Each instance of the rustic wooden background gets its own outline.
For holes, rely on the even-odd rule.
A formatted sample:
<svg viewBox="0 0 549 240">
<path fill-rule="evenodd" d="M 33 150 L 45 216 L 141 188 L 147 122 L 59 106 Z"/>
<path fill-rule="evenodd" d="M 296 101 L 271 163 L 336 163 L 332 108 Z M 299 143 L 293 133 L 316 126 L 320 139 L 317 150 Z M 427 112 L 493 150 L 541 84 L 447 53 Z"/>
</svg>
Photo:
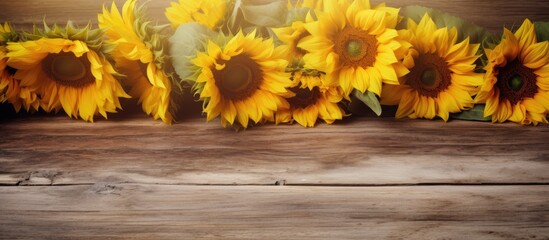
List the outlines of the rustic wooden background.
<svg viewBox="0 0 549 240">
<path fill-rule="evenodd" d="M 321 125 L 313 129 L 305 129 L 299 126 L 261 126 L 237 133 L 220 127 L 218 122 L 206 123 L 196 113 L 195 105 L 176 125 L 169 126 L 134 113 L 112 115 L 110 120 L 91 124 L 69 119 L 62 115 L 3 115 L 0 120 L 0 239 L 549 239 L 549 128 L 475 122 L 451 121 L 394 120 L 390 118 L 354 117 L 331 126 Z M 527 16 L 533 20 L 549 20 L 549 4 L 548 0 L 514 1 L 458 0 L 388 0 L 389 5 L 418 4 L 438 8 L 463 17 L 496 32 L 501 31 L 502 25 L 515 26 Z M 49 22 L 72 20 L 82 25 L 94 20 L 104 1 L 72 0 L 2 0 L 0 4 L 0 21 L 10 21 L 25 29 L 46 17 Z M 169 0 L 149 1 L 151 15 L 164 22 L 163 9 L 169 4 Z"/>
</svg>

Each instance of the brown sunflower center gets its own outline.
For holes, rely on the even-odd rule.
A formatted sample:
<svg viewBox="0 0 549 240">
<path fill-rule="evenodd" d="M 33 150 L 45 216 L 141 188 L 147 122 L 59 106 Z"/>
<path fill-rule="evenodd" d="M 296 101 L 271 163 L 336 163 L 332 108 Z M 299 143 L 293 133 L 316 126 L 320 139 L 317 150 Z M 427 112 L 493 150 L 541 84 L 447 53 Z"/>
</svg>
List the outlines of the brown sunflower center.
<svg viewBox="0 0 549 240">
<path fill-rule="evenodd" d="M 341 32 L 337 34 L 334 40 L 334 51 L 340 56 L 340 60 L 343 65 L 355 67 L 367 67 L 372 66 L 375 62 L 377 51 L 377 40 L 374 36 L 367 33 L 366 31 L 352 27 L 346 26 Z"/>
<path fill-rule="evenodd" d="M 42 65 L 44 72 L 48 74 L 53 80 L 63 85 L 75 87 L 83 87 L 93 83 L 95 79 L 90 71 L 91 65 L 87 57 L 77 57 L 72 53 L 63 52 L 56 54 L 49 54 L 44 60 Z"/>
<path fill-rule="evenodd" d="M 292 107 L 296 108 L 297 109 L 303 109 L 315 104 L 318 100 L 320 97 L 320 91 L 318 87 L 314 87 L 311 91 L 309 88 L 306 88 L 295 87 L 290 89 L 291 91 L 295 93 L 294 97 L 288 99 L 288 101 Z"/>
<path fill-rule="evenodd" d="M 9 75 L 10 76 L 12 76 L 16 74 L 17 71 L 18 70 L 9 66 L 5 66 L 7 67 L 5 68 L 7 72 Z"/>
<path fill-rule="evenodd" d="M 438 97 L 439 93 L 447 89 L 451 84 L 451 72 L 446 61 L 436 54 L 428 53 L 419 56 L 415 61 L 415 66 L 410 71 L 406 78 L 406 83 L 421 94 L 421 95 L 435 98 Z"/>
<path fill-rule="evenodd" d="M 500 100 L 506 99 L 506 100 L 510 101 L 513 106 L 525 98 L 529 98 L 534 97 L 538 90 L 536 83 L 537 76 L 532 69 L 528 68 L 521 63 L 518 59 L 516 59 L 500 68 L 497 68 L 497 87 L 500 91 Z"/>
<path fill-rule="evenodd" d="M 220 70 L 212 69 L 216 85 L 219 89 L 223 97 L 233 100 L 241 100 L 250 97 L 259 87 L 264 77 L 259 65 L 246 54 L 242 54 L 234 57 L 229 60 L 221 63 L 226 65 L 224 69 Z"/>
</svg>

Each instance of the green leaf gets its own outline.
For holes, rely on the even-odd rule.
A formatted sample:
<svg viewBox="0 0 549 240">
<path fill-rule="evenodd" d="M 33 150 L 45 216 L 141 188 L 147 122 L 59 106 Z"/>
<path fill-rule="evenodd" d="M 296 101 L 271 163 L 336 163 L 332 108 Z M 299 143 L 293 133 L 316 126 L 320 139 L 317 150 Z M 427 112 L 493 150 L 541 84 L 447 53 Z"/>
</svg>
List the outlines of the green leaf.
<svg viewBox="0 0 549 240">
<path fill-rule="evenodd" d="M 452 118 L 457 119 L 463 120 L 478 121 L 487 121 L 485 122 L 492 121 L 490 117 L 485 118 L 484 115 L 485 104 L 477 104 L 471 109 L 456 114 L 452 114 Z"/>
<path fill-rule="evenodd" d="M 538 42 L 547 41 L 549 40 L 549 22 L 536 22 L 534 23 L 537 35 L 538 41 Z"/>
<path fill-rule="evenodd" d="M 274 1 L 270 0 L 242 0 L 240 7 L 244 19 L 249 23 L 255 26 L 260 27 L 274 27 L 281 26 L 285 23 L 286 19 L 287 9 L 287 1 L 278 0 Z"/>
<path fill-rule="evenodd" d="M 212 38 L 214 34 L 210 29 L 203 25 L 194 22 L 180 25 L 173 36 L 169 39 L 170 45 L 170 54 L 175 72 L 179 75 L 180 79 L 186 82 L 194 82 L 196 79 L 196 70 L 191 62 L 194 57 L 196 57 L 197 52 L 204 51 L 207 41 Z"/>
<path fill-rule="evenodd" d="M 307 18 L 307 13 L 308 15 L 311 11 L 311 9 L 307 8 L 294 8 L 289 10 L 288 9 L 286 21 L 285 25 L 287 26 L 291 26 L 293 22 L 300 21 L 305 22 Z"/>
<path fill-rule="evenodd" d="M 463 41 L 466 37 L 470 37 L 471 43 L 479 43 L 484 41 L 488 39 L 494 38 L 494 35 L 487 31 L 486 29 L 457 17 L 451 15 L 447 13 L 437 10 L 420 6 L 414 6 L 407 6 L 401 9 L 401 13 L 405 18 L 409 18 L 413 20 L 418 23 L 426 13 L 432 18 L 435 23 L 439 28 L 446 27 L 450 28 L 455 27 L 458 31 L 458 35 L 459 41 Z M 399 28 L 406 28 L 406 21 L 402 21 Z"/>
<path fill-rule="evenodd" d="M 355 97 L 361 101 L 369 107 L 376 115 L 380 116 L 382 112 L 382 110 L 381 105 L 377 97 L 374 93 L 367 91 L 363 93 L 360 92 L 355 90 L 354 93 Z"/>
</svg>

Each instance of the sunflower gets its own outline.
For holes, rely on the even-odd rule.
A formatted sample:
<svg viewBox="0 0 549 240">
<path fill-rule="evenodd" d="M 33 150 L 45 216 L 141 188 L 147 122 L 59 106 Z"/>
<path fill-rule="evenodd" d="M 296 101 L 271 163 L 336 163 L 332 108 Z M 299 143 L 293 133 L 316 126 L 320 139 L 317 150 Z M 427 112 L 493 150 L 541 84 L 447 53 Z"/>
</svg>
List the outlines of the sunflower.
<svg viewBox="0 0 549 240">
<path fill-rule="evenodd" d="M 229 3 L 227 0 L 180 0 L 177 2 L 172 2 L 170 7 L 166 8 L 165 14 L 168 19 L 174 28 L 180 27 L 179 25 L 190 22 L 197 22 L 213 29 L 219 25 L 225 14 Z"/>
<path fill-rule="evenodd" d="M 6 34 L 11 32 L 11 28 L 7 22 L 4 24 L 0 24 L 0 102 L 4 102 L 7 100 L 8 96 L 13 94 L 13 89 L 7 90 L 14 81 L 13 76 L 16 70 L 7 66 L 7 52 L 6 45 L 8 41 Z"/>
<path fill-rule="evenodd" d="M 41 107 L 48 112 L 63 109 L 70 116 L 75 118 L 79 117 L 87 121 L 93 121 L 94 115 L 98 113 L 107 118 L 107 112 L 115 112 L 120 106 L 119 97 L 129 97 L 115 77 L 116 73 L 111 64 L 104 55 L 109 47 L 102 42 L 102 32 L 98 29 L 92 29 L 88 26 L 82 29 L 77 29 L 69 22 L 65 28 L 55 25 L 52 29 L 46 25 L 44 32 L 35 27 L 34 32 L 26 35 L 29 41 L 8 43 L 8 65 L 16 69 L 15 78 L 20 81 L 21 88 L 27 88 L 39 95 Z"/>
<path fill-rule="evenodd" d="M 126 75 L 124 82 L 130 89 L 129 93 L 133 98 L 138 98 L 144 112 L 156 119 L 160 119 L 166 123 L 170 124 L 173 120 L 173 114 L 169 111 L 173 111 L 172 96 L 172 90 L 177 88 L 172 87 L 172 81 L 169 73 L 165 72 L 166 64 L 164 50 L 164 44 L 167 38 L 159 33 L 151 24 L 143 19 L 140 11 L 136 12 L 136 0 L 129 0 L 124 4 L 121 14 L 113 1 L 111 10 L 104 8 L 103 13 L 98 16 L 99 24 L 116 48 L 112 55 L 114 56 L 116 64 L 116 68 Z"/>
<path fill-rule="evenodd" d="M 399 41 L 398 35 L 395 29 L 399 18 L 398 9 L 386 7 L 382 4 L 372 9 L 368 0 L 358 0 L 354 1 L 346 0 L 324 0 L 324 6 L 325 12 L 317 12 L 318 21 L 305 24 L 306 29 L 312 37 L 304 39 L 297 46 L 307 52 L 303 58 L 307 68 L 320 70 L 326 73 L 328 85 L 340 85 L 345 95 L 349 95 L 352 90 L 356 89 L 361 92 L 370 91 L 380 96 L 382 83 L 398 85 L 398 77 L 405 75 L 408 71 L 399 60 L 403 54 L 403 42 Z"/>
<path fill-rule="evenodd" d="M 16 69 L 11 68 L 7 66 L 7 50 L 4 46 L 0 46 L 0 102 L 2 103 L 6 101 L 9 97 L 9 96 L 14 94 L 14 89 L 10 89 L 10 88 L 15 83 L 15 79 L 13 77 L 16 71 Z"/>
<path fill-rule="evenodd" d="M 31 110 L 38 110 L 39 106 L 39 101 L 36 94 L 27 88 L 21 88 L 19 81 L 13 77 L 18 70 L 7 65 L 8 57 L 7 58 L 8 50 L 6 46 L 8 42 L 17 42 L 19 39 L 19 34 L 14 31 L 7 22 L 4 25 L 0 24 L 0 103 L 8 102 L 12 104 L 17 113 L 21 108 L 25 108 L 27 111 Z"/>
<path fill-rule="evenodd" d="M 8 42 L 17 42 L 19 39 L 19 34 L 12 29 L 7 22 L 3 25 L 0 24 L 0 102 L 8 102 L 12 104 L 17 113 L 22 107 L 27 111 L 34 110 L 38 110 L 40 103 L 36 93 L 25 87 L 21 87 L 19 81 L 14 78 L 17 69 L 7 65 L 8 59 L 8 50 L 6 46 Z"/>
<path fill-rule="evenodd" d="M 314 127 L 318 119 L 323 119 L 326 123 L 331 124 L 336 120 L 341 120 L 346 113 L 337 104 L 343 100 L 343 94 L 339 87 L 325 87 L 322 80 L 325 75 L 320 73 L 311 74 L 300 72 L 296 72 L 293 77 L 293 83 L 290 89 L 295 95 L 287 99 L 291 108 L 280 109 L 276 114 L 276 123 L 289 122 L 295 121 L 305 127 Z"/>
<path fill-rule="evenodd" d="M 256 123 L 266 120 L 274 121 L 274 113 L 280 108 L 288 108 L 289 104 L 283 97 L 292 95 L 287 89 L 292 83 L 289 78 L 289 73 L 284 72 L 288 62 L 284 59 L 285 53 L 279 46 L 275 48 L 272 39 L 265 40 L 255 37 L 256 33 L 252 32 L 246 36 L 241 32 L 230 38 L 219 44 L 209 41 L 205 52 L 199 52 L 193 62 L 200 70 L 194 88 L 204 102 L 204 112 L 207 116 L 207 122 L 220 115 L 222 126 L 231 125 L 246 128 L 251 120 Z"/>
<path fill-rule="evenodd" d="M 549 112 L 549 41 L 538 42 L 534 26 L 527 18 L 514 34 L 508 30 L 504 29 L 503 39 L 494 49 L 485 49 L 488 60 L 486 67 L 486 80 L 476 98 L 477 102 L 486 103 L 484 117 L 492 117 L 492 122 L 500 122 L 511 121 L 526 125 L 531 124 L 548 123 L 546 116 Z"/>
<path fill-rule="evenodd" d="M 310 34 L 305 28 L 305 23 L 314 21 L 310 14 L 307 15 L 305 22 L 299 20 L 292 22 L 291 26 L 279 28 L 272 29 L 278 39 L 284 43 L 283 47 L 287 48 L 288 58 L 290 60 L 297 59 L 301 59 L 305 55 L 306 51 L 298 47 L 299 42 L 306 38 L 310 36 Z"/>
<path fill-rule="evenodd" d="M 470 44 L 468 38 L 461 42 L 457 43 L 458 33 L 456 28 L 438 28 L 429 15 L 425 14 L 418 25 L 412 20 L 408 19 L 408 28 L 399 32 L 401 36 L 411 43 L 413 47 L 408 52 L 403 62 L 410 69 L 410 73 L 401 79 L 401 85 L 395 86 L 385 85 L 381 98 L 381 104 L 399 105 L 396 115 L 397 118 L 425 118 L 432 119 L 437 115 L 445 121 L 449 120 L 449 113 L 455 113 L 472 107 L 474 103 L 472 96 L 476 94 L 483 81 L 483 75 L 475 72 L 475 61 L 481 56 L 477 55 L 479 44 Z"/>
</svg>

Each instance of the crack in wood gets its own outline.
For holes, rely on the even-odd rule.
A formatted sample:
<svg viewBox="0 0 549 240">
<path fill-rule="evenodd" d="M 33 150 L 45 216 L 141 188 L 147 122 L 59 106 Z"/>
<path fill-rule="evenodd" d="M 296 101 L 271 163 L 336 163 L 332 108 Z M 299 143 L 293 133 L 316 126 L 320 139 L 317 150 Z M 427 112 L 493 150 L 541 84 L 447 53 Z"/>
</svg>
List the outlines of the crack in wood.
<svg viewBox="0 0 549 240">
<path fill-rule="evenodd" d="M 93 185 L 92 184 L 91 191 L 96 194 L 107 195 L 121 195 L 120 191 L 121 192 L 123 188 L 114 184 L 108 183 L 97 183 Z"/>
<path fill-rule="evenodd" d="M 280 180 L 277 180 L 275 183 L 276 186 L 285 186 L 286 184 L 286 180 L 284 179 Z"/>
<path fill-rule="evenodd" d="M 24 182 L 28 182 L 30 180 L 32 173 L 33 172 L 27 172 L 23 177 L 22 175 L 22 179 L 16 182 L 15 186 L 19 186 L 23 185 Z"/>
<path fill-rule="evenodd" d="M 44 170 L 41 170 L 37 171 L 30 171 L 21 176 L 19 180 L 13 185 L 16 186 L 43 186 L 48 185 L 53 186 L 56 178 L 62 175 L 62 173 L 58 171 Z"/>
</svg>

